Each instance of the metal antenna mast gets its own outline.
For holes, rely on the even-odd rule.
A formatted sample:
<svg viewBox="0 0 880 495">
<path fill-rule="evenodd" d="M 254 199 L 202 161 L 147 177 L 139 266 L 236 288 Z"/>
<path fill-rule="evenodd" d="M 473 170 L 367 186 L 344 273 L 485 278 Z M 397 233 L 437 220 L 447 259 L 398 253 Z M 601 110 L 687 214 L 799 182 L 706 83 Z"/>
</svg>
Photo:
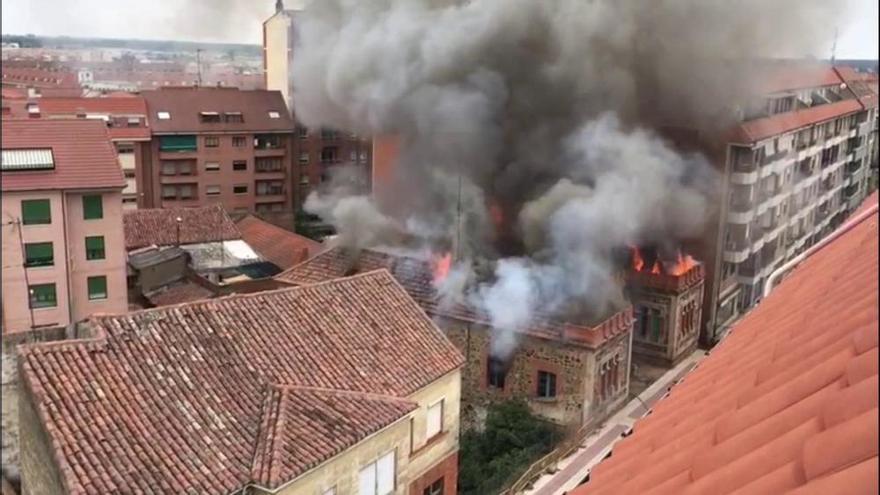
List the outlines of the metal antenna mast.
<svg viewBox="0 0 880 495">
<path fill-rule="evenodd" d="M 836 51 L 838 39 L 839 31 L 837 27 L 836 26 L 835 31 L 834 38 L 831 53 L 831 61 L 832 65 L 835 62 L 836 58 Z"/>
<path fill-rule="evenodd" d="M 197 61 L 197 84 L 200 88 L 202 85 L 202 69 L 200 61 L 200 54 L 202 51 L 201 47 L 196 49 Z"/>
</svg>

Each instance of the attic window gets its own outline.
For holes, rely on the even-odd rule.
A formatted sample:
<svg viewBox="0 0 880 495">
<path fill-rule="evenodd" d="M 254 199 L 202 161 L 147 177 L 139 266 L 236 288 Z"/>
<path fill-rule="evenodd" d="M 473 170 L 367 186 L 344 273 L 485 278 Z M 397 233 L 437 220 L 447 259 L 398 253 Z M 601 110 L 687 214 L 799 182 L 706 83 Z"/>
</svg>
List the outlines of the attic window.
<svg viewBox="0 0 880 495">
<path fill-rule="evenodd" d="M 55 168 L 53 154 L 51 149 L 6 149 L 2 151 L 2 159 L 0 159 L 0 167 L 4 171 L 10 171 L 25 170 L 29 171 L 36 170 L 52 170 Z"/>
<path fill-rule="evenodd" d="M 220 123 L 221 121 L 220 114 L 217 112 L 200 112 L 200 121 L 203 123 Z"/>
<path fill-rule="evenodd" d="M 241 112 L 227 112 L 223 115 L 225 115 L 225 123 L 243 123 L 243 117 Z"/>
<path fill-rule="evenodd" d="M 279 119 L 280 117 L 280 113 L 275 111 L 269 111 L 268 114 L 270 119 Z"/>
<path fill-rule="evenodd" d="M 161 112 L 157 112 L 157 118 L 160 120 L 169 120 L 171 117 L 169 112 L 163 111 L 159 111 Z"/>
</svg>

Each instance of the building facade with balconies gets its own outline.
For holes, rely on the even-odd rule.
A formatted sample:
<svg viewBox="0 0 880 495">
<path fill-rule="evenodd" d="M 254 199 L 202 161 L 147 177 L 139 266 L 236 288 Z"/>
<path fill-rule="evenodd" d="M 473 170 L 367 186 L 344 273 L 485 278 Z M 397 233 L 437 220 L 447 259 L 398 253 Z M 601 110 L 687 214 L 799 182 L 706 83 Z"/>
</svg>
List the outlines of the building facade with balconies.
<svg viewBox="0 0 880 495">
<path fill-rule="evenodd" d="M 871 150 L 876 141 L 877 104 L 876 89 L 859 87 L 860 76 L 849 70 L 825 65 L 799 72 L 801 77 L 784 79 L 786 83 L 765 94 L 763 109 L 742 122 L 729 137 L 725 149 L 723 196 L 718 222 L 720 247 L 713 255 L 701 257 L 708 267 L 703 312 L 703 343 L 709 345 L 716 342 L 727 326 L 761 299 L 764 283 L 774 270 L 811 247 L 840 225 L 861 202 L 872 188 L 870 169 Z"/>
<path fill-rule="evenodd" d="M 292 227 L 296 191 L 293 185 L 299 182 L 299 169 L 291 164 L 294 153 L 294 126 L 279 91 L 243 91 L 232 88 L 177 87 L 144 92 L 151 120 L 152 141 L 146 166 L 144 191 L 148 198 L 146 207 L 157 208 L 199 206 L 220 204 L 230 212 L 258 213 L 276 223 Z"/>
</svg>

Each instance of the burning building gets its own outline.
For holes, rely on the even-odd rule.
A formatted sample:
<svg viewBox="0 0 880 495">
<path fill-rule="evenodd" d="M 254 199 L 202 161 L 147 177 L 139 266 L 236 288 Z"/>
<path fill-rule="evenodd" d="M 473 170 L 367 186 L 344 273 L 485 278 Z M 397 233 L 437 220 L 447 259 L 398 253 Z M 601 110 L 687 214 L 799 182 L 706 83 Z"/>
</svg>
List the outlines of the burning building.
<svg viewBox="0 0 880 495">
<path fill-rule="evenodd" d="M 462 376 L 462 411 L 470 421 L 479 420 L 486 405 L 495 400 L 510 398 L 525 399 L 536 414 L 560 424 L 577 426 L 600 421 L 624 401 L 628 395 L 632 337 L 632 311 L 628 304 L 590 321 L 564 320 L 548 315 L 536 315 L 526 327 L 516 331 L 515 347 L 507 345 L 513 337 L 494 326 L 490 316 L 466 301 L 445 300 L 441 291 L 444 279 L 455 276 L 451 255 L 438 256 L 433 260 L 419 256 L 369 249 L 353 251 L 338 247 L 329 250 L 277 276 L 276 280 L 295 285 L 306 285 L 364 272 L 387 269 L 413 298 L 435 321 L 466 358 Z"/>
<path fill-rule="evenodd" d="M 654 250 L 632 249 L 632 265 L 627 277 L 628 293 L 634 309 L 633 354 L 636 361 L 653 365 L 673 366 L 694 351 L 698 342 L 703 293 L 704 272 L 703 265 L 688 255 L 683 255 L 679 252 L 672 262 L 662 262 Z"/>
</svg>

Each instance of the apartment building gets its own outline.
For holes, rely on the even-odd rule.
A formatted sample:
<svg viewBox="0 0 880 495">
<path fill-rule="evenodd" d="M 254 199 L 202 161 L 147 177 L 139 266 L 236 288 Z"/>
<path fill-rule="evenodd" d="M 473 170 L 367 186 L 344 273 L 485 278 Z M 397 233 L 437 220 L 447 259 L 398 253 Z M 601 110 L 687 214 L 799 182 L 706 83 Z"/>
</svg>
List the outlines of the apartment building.
<svg viewBox="0 0 880 495">
<path fill-rule="evenodd" d="M 83 340 L 21 346 L 20 373 L 22 378 L 21 417 L 23 494 L 124 493 L 151 492 L 156 493 L 328 495 L 456 494 L 462 356 L 387 271 L 377 271 L 322 284 L 221 298 L 113 316 L 96 316 L 81 326 Z"/>
<path fill-rule="evenodd" d="M 117 154 L 126 182 L 122 198 L 124 208 L 131 209 L 145 206 L 144 199 L 138 190 L 138 182 L 144 180 L 136 175 L 144 169 L 143 164 L 147 156 L 150 143 L 150 131 L 148 125 L 146 104 L 143 98 L 135 96 L 123 97 L 77 98 L 62 98 L 44 97 L 34 102 L 37 114 L 42 118 L 56 119 L 63 118 L 94 119 L 103 121 L 106 125 Z"/>
<path fill-rule="evenodd" d="M 295 163 L 303 172 L 300 176 L 297 196 L 299 203 L 320 184 L 332 178 L 335 168 L 342 166 L 358 172 L 347 176 L 358 182 L 353 185 L 365 191 L 370 190 L 372 180 L 372 145 L 370 139 L 365 139 L 349 132 L 330 129 L 310 129 L 298 123 Z M 281 92 L 288 109 L 295 118 L 296 111 L 291 102 L 292 86 L 290 75 L 295 48 L 293 44 L 294 40 L 295 18 L 304 10 L 306 2 L 302 0 L 288 0 L 291 9 L 285 9 L 282 0 L 277 0 L 275 14 L 263 23 L 263 46 L 265 85 L 267 89 Z"/>
<path fill-rule="evenodd" d="M 172 87 L 142 92 L 148 108 L 152 138 L 149 156 L 144 168 L 144 183 L 140 186 L 145 196 L 145 207 L 152 208 L 187 207 L 220 204 L 229 212 L 256 212 L 276 221 L 292 225 L 293 207 L 301 170 L 292 164 L 296 151 L 294 145 L 294 124 L 287 111 L 280 93 L 276 91 L 244 91 L 233 88 Z"/>
<path fill-rule="evenodd" d="M 105 124 L 101 121 L 28 119 L 24 120 L 4 120 L 2 136 L 2 303 L 4 336 L 31 330 L 64 327 L 82 320 L 95 313 L 119 313 L 127 311 L 125 252 L 122 215 L 122 193 L 125 183 Z"/>
<path fill-rule="evenodd" d="M 814 245 L 838 226 L 863 200 L 871 187 L 870 158 L 876 144 L 877 114 L 876 84 L 867 83 L 854 90 L 854 71 L 825 65 L 778 67 L 783 77 L 768 78 L 763 104 L 731 132 L 723 149 L 723 158 L 719 169 L 723 171 L 723 197 L 718 214 L 709 229 L 710 240 L 697 255 L 706 267 L 702 341 L 706 346 L 716 342 L 724 329 L 740 315 L 761 300 L 765 281 L 774 270 Z"/>
</svg>

